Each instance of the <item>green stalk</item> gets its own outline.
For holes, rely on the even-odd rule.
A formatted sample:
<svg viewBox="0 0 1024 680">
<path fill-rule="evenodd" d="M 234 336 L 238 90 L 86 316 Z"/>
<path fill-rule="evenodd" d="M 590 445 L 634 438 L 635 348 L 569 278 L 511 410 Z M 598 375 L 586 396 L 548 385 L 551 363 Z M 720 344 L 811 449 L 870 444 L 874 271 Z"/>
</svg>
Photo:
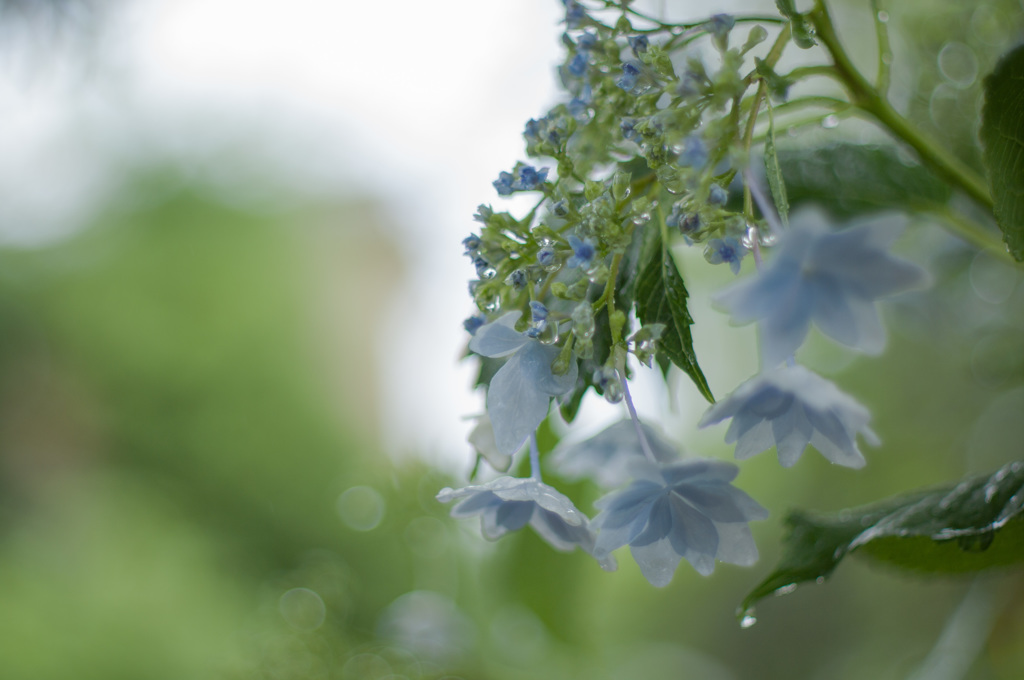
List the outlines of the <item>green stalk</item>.
<svg viewBox="0 0 1024 680">
<path fill-rule="evenodd" d="M 973 199 L 991 212 L 993 208 L 993 203 L 986 181 L 959 159 L 915 127 L 897 112 L 885 98 L 864 77 L 855 67 L 839 41 L 824 0 L 815 0 L 815 8 L 809 15 L 816 29 L 816 36 L 830 53 L 836 69 L 849 93 L 853 104 L 870 115 L 893 134 L 914 149 L 925 164 L 943 179 L 964 191 Z"/>
</svg>

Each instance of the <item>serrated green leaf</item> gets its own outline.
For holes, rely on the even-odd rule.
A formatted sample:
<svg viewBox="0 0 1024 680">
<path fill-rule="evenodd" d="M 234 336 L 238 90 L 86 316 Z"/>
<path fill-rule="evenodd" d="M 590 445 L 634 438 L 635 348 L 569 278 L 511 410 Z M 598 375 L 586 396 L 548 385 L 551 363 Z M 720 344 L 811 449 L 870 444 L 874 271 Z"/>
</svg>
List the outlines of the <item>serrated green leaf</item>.
<svg viewBox="0 0 1024 680">
<path fill-rule="evenodd" d="M 656 229 L 650 229 L 653 234 L 649 256 L 639 271 L 635 286 L 637 315 L 643 325 L 658 323 L 664 324 L 666 329 L 659 341 L 660 350 L 676 365 L 689 375 L 702 395 L 710 402 L 714 403 L 714 398 L 696 359 L 690 327 L 694 322 L 687 309 L 688 292 L 672 257 Z"/>
<path fill-rule="evenodd" d="M 769 188 L 777 211 L 784 226 L 788 226 L 789 205 L 784 181 L 776 147 L 773 112 L 770 100 L 767 104 L 769 123 L 768 132 L 765 143 L 765 156 L 764 160 Z"/>
<path fill-rule="evenodd" d="M 951 189 L 922 166 L 906 164 L 891 146 L 836 144 L 830 146 L 807 149 L 788 149 L 784 147 L 777 150 L 782 175 L 786 178 L 787 193 L 790 204 L 795 207 L 805 202 L 813 202 L 830 211 L 835 217 L 844 218 L 890 209 L 908 210 L 917 207 L 933 207 L 947 203 L 951 195 Z"/>
<path fill-rule="evenodd" d="M 775 570 L 744 599 L 742 610 L 745 614 L 760 600 L 770 595 L 790 592 L 797 584 L 826 578 L 845 557 L 854 551 L 907 570 L 940 574 L 967 573 L 1024 561 L 1024 462 L 1012 462 L 993 474 L 971 478 L 955 485 L 893 498 L 873 505 L 826 515 L 794 511 L 785 520 L 791 531 L 785 541 L 783 556 Z"/>
<path fill-rule="evenodd" d="M 983 157 L 987 170 L 994 203 L 995 217 L 1010 252 L 1017 261 L 1024 261 L 1024 46 L 1020 46 L 1003 58 L 984 82 L 985 102 L 982 113 L 981 137 L 984 149 Z"/>
</svg>

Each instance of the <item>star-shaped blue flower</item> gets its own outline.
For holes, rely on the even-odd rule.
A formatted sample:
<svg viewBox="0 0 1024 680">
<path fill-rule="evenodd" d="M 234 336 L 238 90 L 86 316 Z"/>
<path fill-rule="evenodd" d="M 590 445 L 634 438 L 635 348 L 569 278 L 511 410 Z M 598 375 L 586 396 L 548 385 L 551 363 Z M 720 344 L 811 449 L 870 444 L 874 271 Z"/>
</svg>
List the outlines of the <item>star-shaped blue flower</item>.
<svg viewBox="0 0 1024 680">
<path fill-rule="evenodd" d="M 725 440 L 728 445 L 736 442 L 735 457 L 742 461 L 776 445 L 781 466 L 792 467 L 797 461 L 809 443 L 832 463 L 858 469 L 866 464 L 855 440 L 859 434 L 876 447 L 880 442 L 868 425 L 870 414 L 867 409 L 832 383 L 800 365 L 793 365 L 758 375 L 742 385 L 730 395 L 710 407 L 698 425 L 704 427 L 732 418 Z"/>
<path fill-rule="evenodd" d="M 515 330 L 514 325 L 522 313 L 515 310 L 477 329 L 469 344 L 470 350 L 479 355 L 493 358 L 510 357 L 491 379 L 487 395 L 487 410 L 493 427 L 496 444 L 501 453 L 512 454 L 521 448 L 528 436 L 533 433 L 547 415 L 551 398 L 560 396 L 576 387 L 578 368 L 574 359 L 569 362 L 569 369 L 563 376 L 552 373 L 551 366 L 560 353 L 560 347 L 546 345 Z"/>
<path fill-rule="evenodd" d="M 610 489 L 626 483 L 632 476 L 632 467 L 647 460 L 640 447 L 635 425 L 628 419 L 618 421 L 587 440 L 566 446 L 559 445 L 550 459 L 554 470 L 567 479 L 576 481 L 588 476 L 601 486 Z M 667 463 L 678 459 L 678 450 L 654 428 L 645 424 L 640 424 L 656 460 Z"/>
<path fill-rule="evenodd" d="M 495 541 L 506 533 L 519 530 L 528 524 L 546 541 L 556 549 L 568 552 L 578 547 L 590 554 L 594 554 L 595 537 L 587 517 L 576 508 L 568 498 L 553 488 L 533 478 L 500 477 L 485 484 L 470 486 L 455 490 L 450 488 L 443 489 L 436 495 L 439 501 L 446 503 L 456 500 L 461 501 L 451 509 L 451 517 L 463 518 L 481 515 L 483 536 Z M 617 564 L 609 554 L 597 559 L 605 570 L 614 570 Z"/>
<path fill-rule="evenodd" d="M 649 466 L 647 477 L 638 479 L 629 486 L 600 499 L 594 504 L 602 511 L 591 523 L 599 532 L 594 551 L 595 558 L 601 559 L 619 547 L 629 544 L 633 556 L 647 580 L 656 587 L 666 586 L 671 580 L 681 559 L 686 559 L 703 576 L 714 571 L 715 560 L 747 566 L 757 561 L 757 549 L 747 523 L 767 517 L 768 511 L 742 491 L 731 485 L 739 470 L 735 465 L 719 461 L 696 459 L 657 467 Z"/>
<path fill-rule="evenodd" d="M 766 368 L 774 367 L 792 355 L 805 339 L 812 322 L 826 335 L 840 343 L 870 354 L 879 354 L 885 346 L 885 331 L 874 304 L 880 298 L 922 285 L 928 280 L 925 272 L 915 265 L 889 254 L 888 247 L 895 235 L 891 224 L 872 224 L 832 232 L 817 213 L 801 213 L 781 240 L 774 258 L 758 274 L 735 284 L 717 295 L 715 300 L 731 313 L 733 321 L 741 324 L 758 321 L 763 362 Z"/>
</svg>

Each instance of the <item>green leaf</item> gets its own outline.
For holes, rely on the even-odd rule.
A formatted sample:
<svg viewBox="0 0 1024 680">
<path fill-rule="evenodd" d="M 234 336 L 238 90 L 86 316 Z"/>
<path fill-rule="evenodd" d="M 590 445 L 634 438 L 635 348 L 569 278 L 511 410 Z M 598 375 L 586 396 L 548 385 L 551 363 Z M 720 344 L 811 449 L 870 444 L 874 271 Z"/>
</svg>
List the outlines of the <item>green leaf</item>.
<svg viewBox="0 0 1024 680">
<path fill-rule="evenodd" d="M 769 119 L 769 126 L 765 144 L 765 155 L 764 159 L 767 179 L 774 203 L 784 226 L 788 226 L 789 205 L 776 145 L 773 113 L 771 102 L 767 100 L 767 107 Z"/>
<path fill-rule="evenodd" d="M 801 582 L 824 580 L 846 556 L 854 551 L 909 571 L 938 574 L 961 574 L 1024 561 L 1024 461 L 1006 464 L 993 474 L 970 478 L 955 485 L 892 498 L 872 505 L 825 515 L 794 511 L 785 520 L 791 530 L 784 544 L 784 554 L 774 572 L 748 594 L 742 605 L 743 616 L 749 614 L 756 602 L 770 595 L 790 593 Z"/>
<path fill-rule="evenodd" d="M 945 204 L 951 196 L 950 188 L 922 166 L 904 162 L 892 147 L 841 143 L 824 147 L 777 150 L 781 173 L 785 178 L 789 202 L 794 206 L 807 202 L 813 202 L 830 211 L 835 217 L 844 218 L 891 209 L 902 210 L 930 207 Z"/>
<path fill-rule="evenodd" d="M 710 402 L 714 403 L 714 398 L 696 359 L 690 328 L 693 322 L 687 308 L 688 291 L 672 257 L 657 230 L 652 228 L 651 246 L 648 258 L 641 268 L 635 284 L 635 292 L 638 317 L 643 325 L 658 323 L 665 324 L 666 329 L 659 341 L 660 350 L 676 365 L 689 375 L 702 395 Z"/>
<path fill-rule="evenodd" d="M 985 102 L 982 113 L 981 137 L 984 148 L 983 158 L 987 168 L 997 222 L 1010 252 L 1017 261 L 1024 261 L 1024 46 L 1020 46 L 1003 58 L 984 82 Z"/>
</svg>

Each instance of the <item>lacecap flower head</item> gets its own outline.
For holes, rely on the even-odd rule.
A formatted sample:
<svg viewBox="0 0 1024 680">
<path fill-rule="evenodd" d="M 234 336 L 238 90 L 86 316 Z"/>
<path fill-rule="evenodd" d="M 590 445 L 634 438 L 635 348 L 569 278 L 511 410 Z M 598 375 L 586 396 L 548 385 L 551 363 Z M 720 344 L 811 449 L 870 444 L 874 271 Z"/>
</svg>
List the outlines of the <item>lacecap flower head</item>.
<svg viewBox="0 0 1024 680">
<path fill-rule="evenodd" d="M 888 249 L 897 232 L 889 219 L 836 231 L 829 228 L 822 215 L 816 212 L 803 212 L 794 217 L 792 227 L 784 233 L 773 257 L 758 274 L 736 283 L 715 296 L 714 300 L 731 313 L 733 321 L 741 324 L 758 321 L 764 368 L 774 367 L 792 355 L 805 339 L 812 322 L 826 335 L 840 343 L 868 354 L 879 354 L 885 346 L 886 334 L 874 304 L 877 299 L 926 284 L 928 276 L 920 267 L 889 254 Z"/>
</svg>

